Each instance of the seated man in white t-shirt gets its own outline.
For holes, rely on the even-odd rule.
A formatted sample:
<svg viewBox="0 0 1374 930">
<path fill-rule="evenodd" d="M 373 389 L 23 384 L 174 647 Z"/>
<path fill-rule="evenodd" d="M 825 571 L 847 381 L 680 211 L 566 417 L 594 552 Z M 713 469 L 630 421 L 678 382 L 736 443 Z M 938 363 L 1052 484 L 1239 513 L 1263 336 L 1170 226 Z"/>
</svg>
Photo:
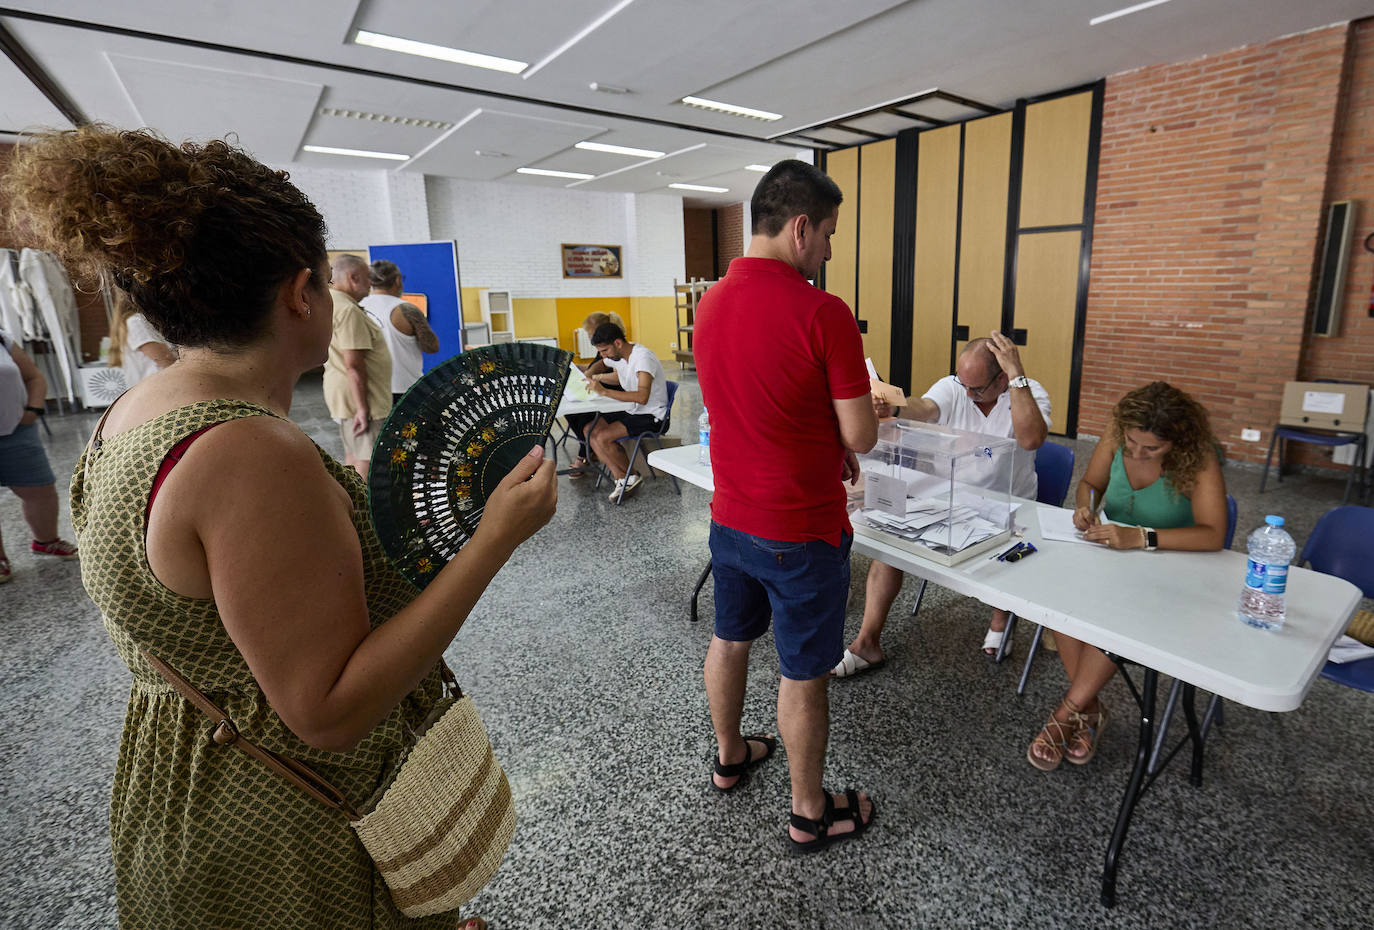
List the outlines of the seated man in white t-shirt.
<svg viewBox="0 0 1374 930">
<path fill-rule="evenodd" d="M 602 414 L 591 430 L 588 440 L 597 456 L 611 471 L 617 481 L 609 497 L 614 500 L 634 490 L 642 480 L 639 476 L 628 474 L 629 457 L 617 440 L 626 436 L 659 431 L 668 412 L 667 386 L 662 366 L 657 357 L 644 346 L 628 342 L 621 327 L 613 322 L 606 322 L 597 327 L 591 338 L 600 357 L 611 370 L 592 377 L 592 389 L 598 394 L 634 404 L 629 411 Z"/>
<path fill-rule="evenodd" d="M 1051 421 L 1050 398 L 1042 385 L 1025 377 L 1016 346 L 1004 335 L 995 331 L 990 337 L 970 340 L 956 362 L 956 374 L 937 381 L 925 395 L 905 408 L 894 409 L 874 398 L 879 418 L 893 415 L 1016 440 L 1019 447 L 1014 460 L 1012 492 L 1014 496 L 1035 499 L 1037 488 L 1033 454 L 1045 441 Z M 902 570 L 874 560 L 867 579 L 865 609 L 861 630 L 831 674 L 835 677 L 847 677 L 879 666 L 886 660 L 879 641 L 891 607 L 903 583 Z M 1008 619 L 1008 612 L 996 609 L 983 643 L 984 654 L 995 655 L 1002 643 Z"/>
</svg>

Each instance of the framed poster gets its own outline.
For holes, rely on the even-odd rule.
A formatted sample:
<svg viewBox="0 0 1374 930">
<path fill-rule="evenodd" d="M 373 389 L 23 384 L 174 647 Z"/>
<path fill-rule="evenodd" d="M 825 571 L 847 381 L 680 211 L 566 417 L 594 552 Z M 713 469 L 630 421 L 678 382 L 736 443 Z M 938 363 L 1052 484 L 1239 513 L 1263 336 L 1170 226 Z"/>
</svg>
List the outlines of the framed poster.
<svg viewBox="0 0 1374 930">
<path fill-rule="evenodd" d="M 563 242 L 562 247 L 563 278 L 622 278 L 621 245 L 568 244 Z"/>
</svg>

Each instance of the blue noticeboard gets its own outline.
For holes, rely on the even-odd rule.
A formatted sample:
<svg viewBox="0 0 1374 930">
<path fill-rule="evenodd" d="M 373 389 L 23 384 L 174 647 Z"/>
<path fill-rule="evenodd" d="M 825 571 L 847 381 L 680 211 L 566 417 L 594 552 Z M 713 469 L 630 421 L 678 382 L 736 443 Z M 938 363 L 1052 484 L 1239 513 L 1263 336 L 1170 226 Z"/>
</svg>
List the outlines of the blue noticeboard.
<svg viewBox="0 0 1374 930">
<path fill-rule="evenodd" d="M 440 342 L 440 352 L 423 354 L 423 369 L 427 372 L 439 364 L 463 351 L 461 293 L 456 243 L 450 240 L 417 243 L 368 246 L 370 260 L 384 259 L 396 263 L 403 277 L 403 290 L 408 293 L 425 294 L 428 304 L 428 320 Z"/>
</svg>

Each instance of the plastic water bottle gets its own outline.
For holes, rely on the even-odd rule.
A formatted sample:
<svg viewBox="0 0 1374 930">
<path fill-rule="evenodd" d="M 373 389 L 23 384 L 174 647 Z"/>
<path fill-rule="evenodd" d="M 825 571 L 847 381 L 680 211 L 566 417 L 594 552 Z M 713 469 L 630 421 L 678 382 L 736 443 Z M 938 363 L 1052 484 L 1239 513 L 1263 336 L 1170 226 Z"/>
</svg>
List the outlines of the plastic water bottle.
<svg viewBox="0 0 1374 930">
<path fill-rule="evenodd" d="M 1285 597 L 1288 567 L 1296 552 L 1296 545 L 1292 537 L 1283 529 L 1284 519 L 1274 514 L 1265 517 L 1265 525 L 1253 531 L 1247 541 L 1248 561 L 1245 585 L 1241 594 L 1238 611 L 1240 619 L 1251 626 L 1267 630 L 1278 630 L 1283 624 L 1286 616 Z"/>
<path fill-rule="evenodd" d="M 709 443 L 710 429 L 707 409 L 704 405 L 698 420 L 699 434 L 699 455 L 698 462 L 702 465 L 710 465 Z"/>
</svg>

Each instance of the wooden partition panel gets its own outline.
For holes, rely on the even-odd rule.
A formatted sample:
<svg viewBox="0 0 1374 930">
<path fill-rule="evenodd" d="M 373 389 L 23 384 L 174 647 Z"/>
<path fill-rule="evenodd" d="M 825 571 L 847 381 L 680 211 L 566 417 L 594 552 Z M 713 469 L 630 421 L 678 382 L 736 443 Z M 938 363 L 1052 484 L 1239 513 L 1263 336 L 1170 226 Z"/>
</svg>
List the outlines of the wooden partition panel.
<svg viewBox="0 0 1374 930">
<path fill-rule="evenodd" d="M 1079 230 L 1021 235 L 1019 243 L 1015 301 L 1017 328 L 1026 330 L 1027 340 L 1020 353 L 1027 374 L 1040 382 L 1050 394 L 1055 432 L 1063 432 L 1069 407 L 1082 234 Z"/>
<path fill-rule="evenodd" d="M 867 327 L 863 338 L 865 351 L 884 378 L 892 378 L 890 369 L 892 314 L 894 199 L 896 140 L 890 139 L 861 146 L 859 253 L 857 283 L 857 313 Z"/>
<path fill-rule="evenodd" d="M 852 309 L 856 299 L 859 232 L 857 219 L 859 211 L 859 149 L 849 149 L 828 153 L 826 159 L 826 172 L 840 188 L 845 198 L 839 209 L 836 232 L 831 241 L 832 255 L 825 268 L 825 289 L 846 302 Z"/>
<path fill-rule="evenodd" d="M 1028 105 L 1025 109 L 1025 128 L 1019 224 L 1020 228 L 1082 224 L 1084 220 L 1084 203 L 1092 113 L 1092 92 L 1085 92 Z"/>
<path fill-rule="evenodd" d="M 957 325 L 968 327 L 969 338 L 985 337 L 1002 326 L 1007 237 L 1007 215 L 1013 118 L 1011 112 L 965 122 L 962 186 L 963 203 L 960 234 Z M 956 351 L 961 351 L 966 342 L 956 337 Z"/>
<path fill-rule="evenodd" d="M 949 374 L 953 325 L 956 247 L 958 222 L 961 127 L 956 125 L 920 133 L 919 139 L 916 187 L 916 231 L 915 235 L 911 391 L 918 397 L 935 381 Z"/>
</svg>

